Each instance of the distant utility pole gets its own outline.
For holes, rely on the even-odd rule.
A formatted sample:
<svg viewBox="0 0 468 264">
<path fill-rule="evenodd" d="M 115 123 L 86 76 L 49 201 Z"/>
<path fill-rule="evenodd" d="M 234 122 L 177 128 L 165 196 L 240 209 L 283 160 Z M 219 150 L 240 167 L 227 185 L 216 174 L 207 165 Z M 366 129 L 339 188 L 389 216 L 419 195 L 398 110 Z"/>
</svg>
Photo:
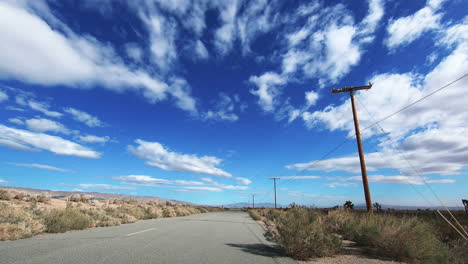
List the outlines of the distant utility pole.
<svg viewBox="0 0 468 264">
<path fill-rule="evenodd" d="M 367 174 L 364 154 L 361 141 L 361 137 L 357 113 L 355 105 L 354 96 L 354 92 L 358 90 L 367 90 L 372 87 L 372 83 L 369 83 L 369 85 L 365 86 L 349 87 L 345 87 L 341 89 L 333 89 L 331 93 L 336 93 L 349 92 L 350 94 L 354 121 L 355 131 L 356 136 L 360 162 L 361 168 L 362 178 L 365 196 L 366 202 L 367 211 L 371 214 L 373 214 L 373 210 L 372 205 L 370 192 L 368 184 Z"/>
<path fill-rule="evenodd" d="M 273 179 L 274 181 L 274 197 L 275 209 L 277 208 L 277 204 L 276 193 L 276 180 L 281 178 L 277 177 L 272 177 L 269 179 Z"/>
<path fill-rule="evenodd" d="M 255 201 L 254 198 L 255 200 L 255 196 L 253 193 L 252 195 L 252 208 L 255 208 Z"/>
</svg>

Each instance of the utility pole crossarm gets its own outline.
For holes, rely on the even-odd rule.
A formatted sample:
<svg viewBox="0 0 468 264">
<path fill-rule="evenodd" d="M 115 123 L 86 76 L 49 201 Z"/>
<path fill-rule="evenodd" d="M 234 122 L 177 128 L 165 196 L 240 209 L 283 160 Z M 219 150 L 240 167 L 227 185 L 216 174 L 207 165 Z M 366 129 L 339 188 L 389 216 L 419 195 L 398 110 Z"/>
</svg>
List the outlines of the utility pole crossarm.
<svg viewBox="0 0 468 264">
<path fill-rule="evenodd" d="M 365 86 L 349 87 L 345 87 L 340 89 L 332 89 L 332 93 L 352 92 L 354 91 L 361 90 L 367 90 L 371 88 L 373 84 L 372 83 L 368 83 L 370 84 Z"/>
</svg>

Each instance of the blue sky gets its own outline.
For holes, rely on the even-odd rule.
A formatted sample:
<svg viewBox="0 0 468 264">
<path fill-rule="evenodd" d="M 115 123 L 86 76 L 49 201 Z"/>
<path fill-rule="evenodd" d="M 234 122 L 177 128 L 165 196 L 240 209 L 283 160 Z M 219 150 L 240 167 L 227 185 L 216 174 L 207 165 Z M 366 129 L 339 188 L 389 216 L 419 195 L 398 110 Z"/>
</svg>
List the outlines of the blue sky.
<svg viewBox="0 0 468 264">
<path fill-rule="evenodd" d="M 204 204 L 223 204 L 249 201 L 254 193 L 258 202 L 273 202 L 272 177 L 278 177 L 278 202 L 282 204 L 296 203 L 329 207 L 351 199 L 357 205 L 364 201 L 349 98 L 348 94 L 331 94 L 331 88 L 375 83 L 370 91 L 356 93 L 361 128 L 366 127 L 458 78 L 468 73 L 468 21 L 466 1 L 382 1 L 220 1 L 149 0 L 131 1 L 117 0 L 93 1 L 1 0 L 0 5 L 0 133 L 0 185 L 61 190 L 93 191 L 155 196 Z M 458 205 L 467 194 L 468 136 L 466 132 L 468 114 L 466 89 L 468 78 L 464 78 L 406 110 L 380 123 L 384 131 L 375 125 L 362 131 L 373 201 L 388 204 L 428 206 L 438 204 L 424 181 L 449 205 Z M 324 159 L 322 157 L 345 140 L 343 144 Z"/>
</svg>

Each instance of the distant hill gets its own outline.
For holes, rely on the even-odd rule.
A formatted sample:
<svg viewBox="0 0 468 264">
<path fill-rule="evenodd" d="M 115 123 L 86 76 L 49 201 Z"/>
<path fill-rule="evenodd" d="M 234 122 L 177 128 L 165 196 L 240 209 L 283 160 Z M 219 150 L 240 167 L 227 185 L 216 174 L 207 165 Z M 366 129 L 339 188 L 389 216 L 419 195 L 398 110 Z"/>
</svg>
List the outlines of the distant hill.
<svg viewBox="0 0 468 264">
<path fill-rule="evenodd" d="M 250 203 L 235 203 L 233 204 L 229 204 L 223 205 L 224 207 L 235 208 L 248 207 L 252 207 L 252 204 Z M 261 207 L 270 208 L 274 208 L 274 203 L 255 203 L 255 207 Z M 288 207 L 283 205 L 277 204 L 277 206 L 278 208 L 283 207 Z"/>
<path fill-rule="evenodd" d="M 58 199 L 66 197 L 73 195 L 81 194 L 86 195 L 89 199 L 102 200 L 131 200 L 131 199 L 143 202 L 153 201 L 159 203 L 163 203 L 170 202 L 176 204 L 189 204 L 191 203 L 175 200 L 165 199 L 157 197 L 149 196 L 136 196 L 120 194 L 109 193 L 91 192 L 67 191 L 58 191 L 38 189 L 27 188 L 13 187 L 5 187 L 1 186 L 0 189 L 6 189 L 12 191 L 20 192 L 28 194 L 33 196 L 40 195 L 45 195 L 54 198 Z"/>
</svg>

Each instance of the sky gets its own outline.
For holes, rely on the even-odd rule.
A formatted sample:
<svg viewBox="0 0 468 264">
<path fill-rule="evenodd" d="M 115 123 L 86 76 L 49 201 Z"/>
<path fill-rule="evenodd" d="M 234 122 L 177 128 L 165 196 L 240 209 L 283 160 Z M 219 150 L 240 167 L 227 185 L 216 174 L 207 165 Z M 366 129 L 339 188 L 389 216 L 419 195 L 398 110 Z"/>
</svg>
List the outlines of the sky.
<svg viewBox="0 0 468 264">
<path fill-rule="evenodd" d="M 135 195 L 145 195 L 211 205 L 245 202 L 273 202 L 273 183 L 270 177 L 281 177 L 277 182 L 278 203 L 284 205 L 292 203 L 321 207 L 339 205 L 348 200 L 363 205 L 364 199 L 349 93 L 332 94 L 330 89 L 373 84 L 372 89 L 355 93 L 373 203 L 393 205 L 438 206 L 435 194 L 448 205 L 459 206 L 468 193 L 468 111 L 467 78 L 458 79 L 468 73 L 468 2 L 460 0 L 399 1 L 393 0 L 348 1 L 184 0 L 0 0 L 0 185 L 55 190 L 108 192 Z M 448 84 L 450 85 L 400 112 L 395 112 Z"/>
</svg>

